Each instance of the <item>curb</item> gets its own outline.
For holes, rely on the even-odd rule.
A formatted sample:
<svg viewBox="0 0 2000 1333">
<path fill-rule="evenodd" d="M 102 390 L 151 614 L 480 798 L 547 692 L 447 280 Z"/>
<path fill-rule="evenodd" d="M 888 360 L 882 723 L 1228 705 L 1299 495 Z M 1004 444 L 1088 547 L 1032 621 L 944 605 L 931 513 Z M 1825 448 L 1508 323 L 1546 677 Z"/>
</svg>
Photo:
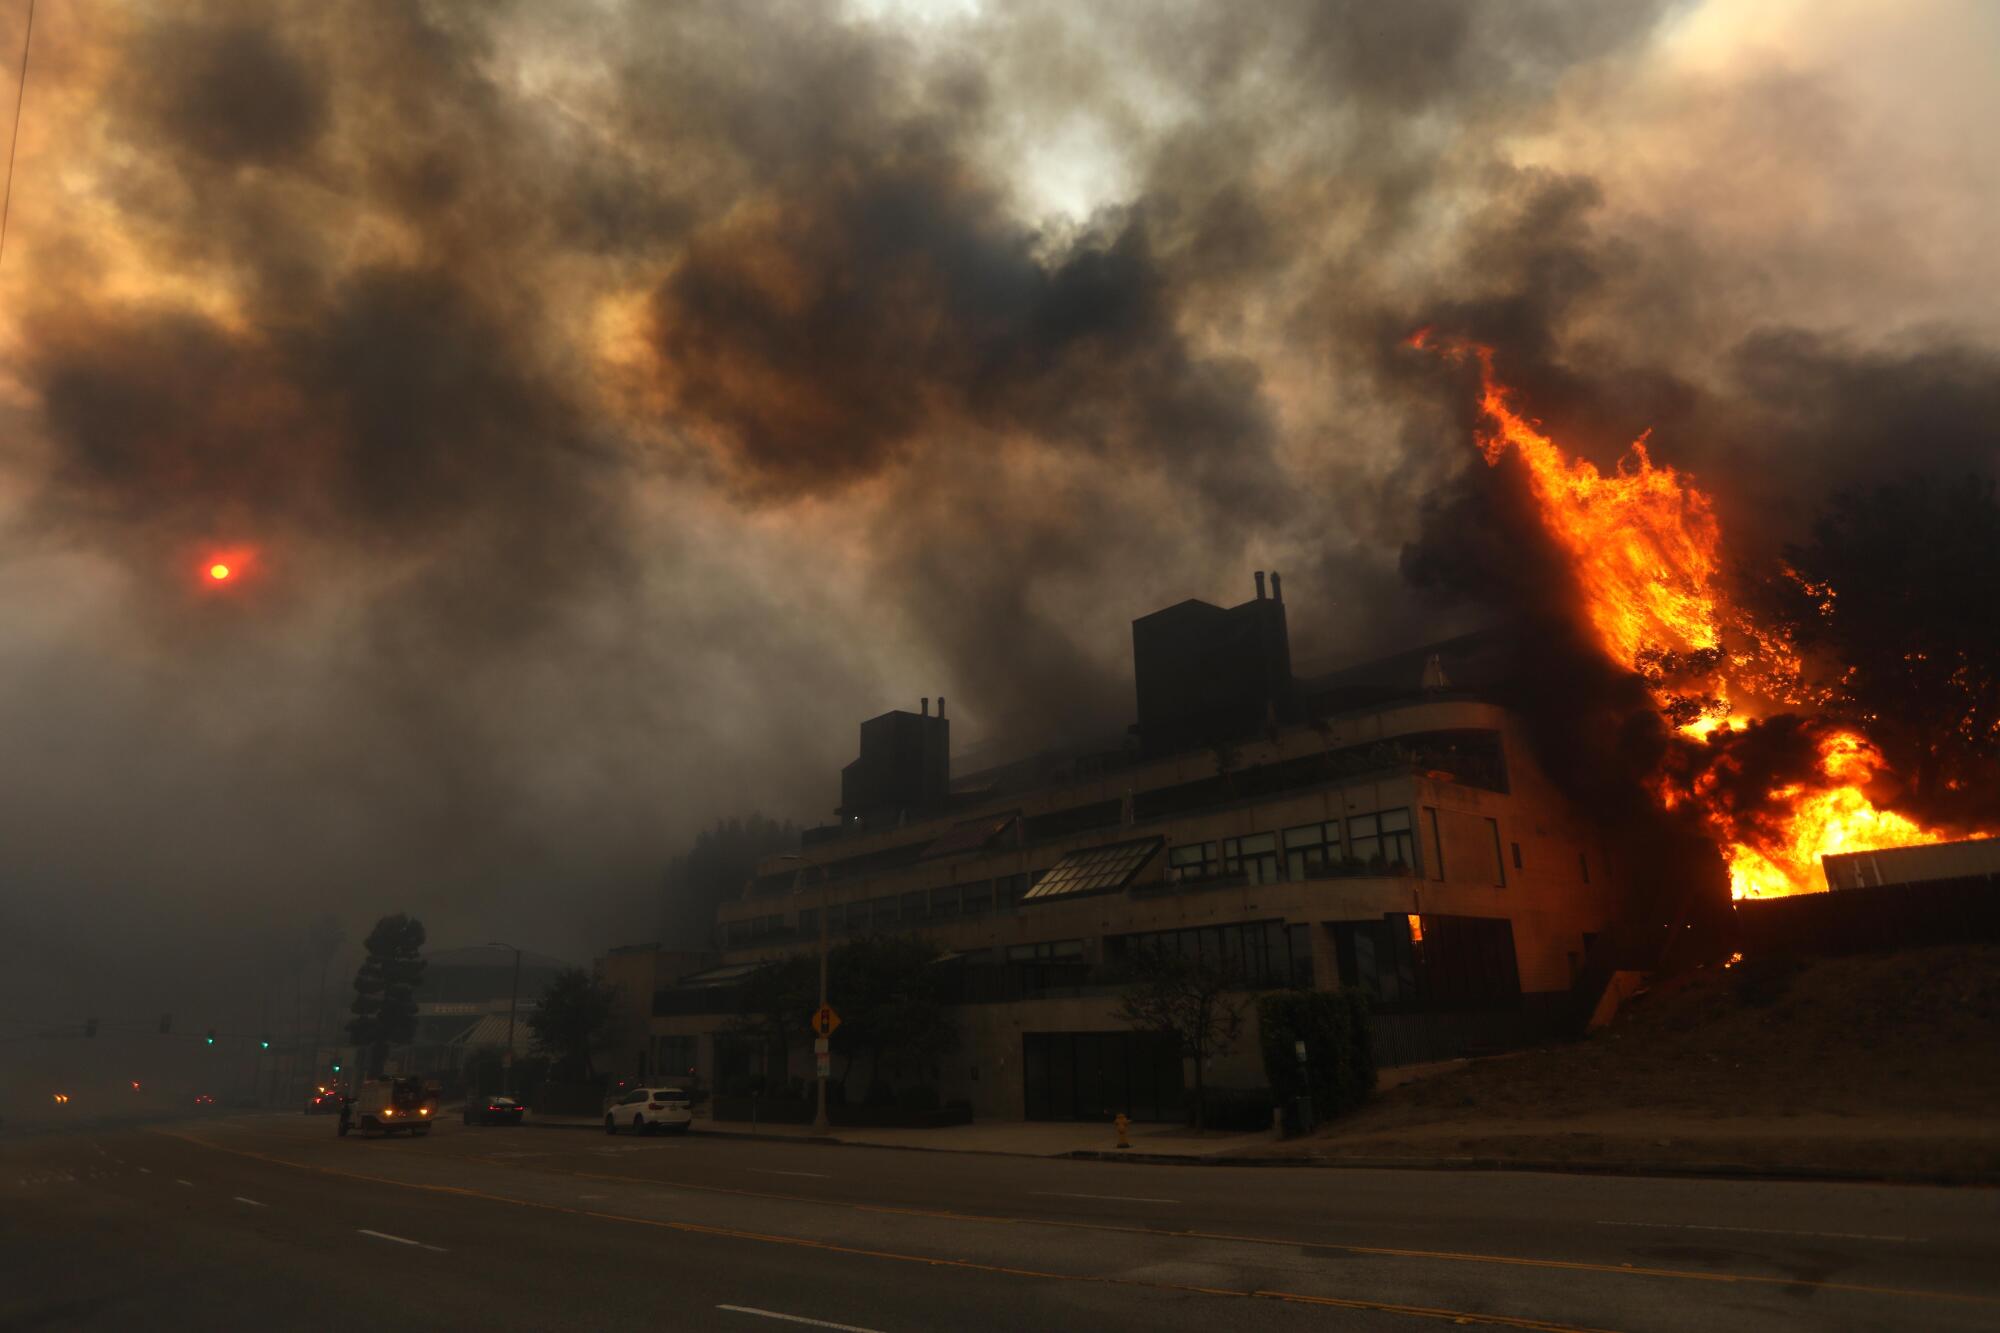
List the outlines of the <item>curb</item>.
<svg viewBox="0 0 2000 1333">
<path fill-rule="evenodd" d="M 1575 1175 L 1826 1183 L 2000 1187 L 2000 1173 L 1975 1171 L 1875 1172 L 1807 1167 L 1763 1166 L 1726 1162 L 1673 1163 L 1638 1160 L 1581 1161 L 1568 1159 L 1476 1157 L 1396 1157 L 1318 1154 L 1201 1155 L 1125 1150 L 1076 1149 L 1057 1153 L 1030 1153 L 912 1144 L 867 1143 L 833 1137 L 758 1133 L 747 1130 L 694 1127 L 688 1132 L 695 1136 L 886 1150 L 1032 1157 L 1037 1159 L 1109 1162 L 1156 1166 L 1235 1167 L 1249 1169 L 1317 1169 L 1510 1172 Z M 533 1128 L 602 1131 L 601 1122 L 527 1121 Z"/>
<path fill-rule="evenodd" d="M 1484 1157 L 1378 1157 L 1311 1154 L 1228 1157 L 1089 1150 L 1077 1150 L 1059 1155 L 1067 1159 L 1163 1165 L 1274 1168 L 1520 1172 L 1586 1175 L 1754 1180 L 1830 1183 L 1874 1183 L 1963 1186 L 2000 1186 L 2000 1173 L 1935 1171 L 1874 1172 L 1828 1168 L 1763 1166 L 1724 1162 L 1581 1161 L 1564 1159 L 1519 1159 Z"/>
<path fill-rule="evenodd" d="M 691 1136 L 699 1136 L 757 1140 L 765 1142 L 794 1142 L 825 1145 L 845 1145 L 846 1141 L 828 1136 L 820 1136 L 759 1133 L 747 1130 L 731 1130 L 704 1128 L 698 1125 L 690 1125 L 688 1132 Z M 522 1121 L 525 1127 L 552 1130 L 573 1130 L 603 1133 L 602 1121 L 563 1120 L 555 1121 L 540 1118 Z"/>
</svg>

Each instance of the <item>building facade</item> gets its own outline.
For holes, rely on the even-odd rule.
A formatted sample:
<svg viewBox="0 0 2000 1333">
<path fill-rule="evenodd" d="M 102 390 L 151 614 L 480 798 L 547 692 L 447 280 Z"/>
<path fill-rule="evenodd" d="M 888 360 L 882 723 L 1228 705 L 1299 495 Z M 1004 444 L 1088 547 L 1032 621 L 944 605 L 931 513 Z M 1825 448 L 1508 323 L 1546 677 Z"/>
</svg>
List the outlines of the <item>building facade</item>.
<svg viewBox="0 0 2000 1333">
<path fill-rule="evenodd" d="M 1235 709 L 1213 689 L 1213 672 L 1188 673 L 1192 708 L 1178 713 L 1140 634 L 1138 674 L 1152 685 L 1134 743 L 1115 753 L 1072 756 L 1052 771 L 970 776 L 932 807 L 857 808 L 849 783 L 837 825 L 809 833 L 799 856 L 768 860 L 718 919 L 722 953 L 699 961 L 626 949 L 602 963 L 634 1004 L 629 1025 L 650 1039 L 625 1062 L 722 1089 L 760 1073 L 768 1085 L 810 1076 L 810 1050 L 800 1042 L 785 1069 L 765 1044 L 742 1035 L 740 985 L 764 961 L 818 950 L 822 923 L 831 942 L 867 933 L 914 934 L 935 948 L 962 1041 L 924 1080 L 984 1118 L 1179 1119 L 1191 1073 L 1170 1043 L 1122 1024 L 1115 1011 L 1126 962 L 1143 949 L 1224 959 L 1246 990 L 1357 985 L 1373 998 L 1378 1062 L 1391 1065 L 1506 1047 L 1546 1034 L 1561 1017 L 1590 941 L 1618 909 L 1620 874 L 1588 826 L 1536 767 L 1517 720 L 1498 703 L 1449 689 L 1434 657 L 1397 697 L 1342 708 L 1343 694 L 1292 681 L 1279 616 L 1229 613 L 1253 632 L 1176 607 L 1178 621 L 1220 624 L 1266 658 L 1234 673 L 1256 697 Z M 1208 1087 L 1254 1089 L 1265 1085 L 1252 1005 L 1243 1036 L 1205 1070 Z M 907 739 L 945 722 L 924 711 L 862 733 L 893 734 L 934 766 L 936 749 Z M 1223 716 L 1232 724 L 1208 744 L 1189 744 L 1191 729 Z"/>
</svg>

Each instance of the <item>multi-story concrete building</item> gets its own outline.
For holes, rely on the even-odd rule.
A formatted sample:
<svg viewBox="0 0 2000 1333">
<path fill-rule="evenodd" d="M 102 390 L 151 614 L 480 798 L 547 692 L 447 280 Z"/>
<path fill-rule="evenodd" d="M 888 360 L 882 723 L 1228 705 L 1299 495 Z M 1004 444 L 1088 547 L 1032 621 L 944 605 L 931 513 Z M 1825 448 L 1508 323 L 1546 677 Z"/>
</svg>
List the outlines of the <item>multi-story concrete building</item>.
<svg viewBox="0 0 2000 1333">
<path fill-rule="evenodd" d="M 935 1073 L 938 1092 L 988 1118 L 1092 1118 L 1123 1109 L 1138 1118 L 1178 1118 L 1186 1070 L 1172 1047 L 1117 1020 L 1119 963 L 1144 948 L 1226 958 L 1250 988 L 1359 986 L 1373 996 L 1378 1059 L 1388 1065 L 1504 1046 L 1545 1033 L 1563 1012 L 1589 940 L 1613 918 L 1621 879 L 1591 830 L 1535 765 L 1520 721 L 1497 703 L 1449 685 L 1452 660 L 1478 653 L 1477 639 L 1313 681 L 1292 679 L 1281 588 L 1229 610 L 1192 601 L 1134 622 L 1140 722 L 1119 749 L 1054 756 L 949 781 L 944 701 L 862 723 L 862 756 L 844 772 L 838 823 L 808 833 L 798 857 L 769 860 L 718 917 L 720 955 L 674 976 L 650 950 L 619 950 L 601 965 L 644 1007 L 630 1017 L 651 1039 L 626 1059 L 724 1088 L 752 1073 L 799 1078 L 808 1068 L 776 1069 L 764 1043 L 739 1035 L 737 988 L 762 961 L 817 950 L 823 922 L 832 941 L 868 932 L 915 933 L 937 949 L 963 1042 Z M 1249 1031 L 1206 1072 L 1212 1089 L 1264 1085 L 1253 1018 Z"/>
</svg>

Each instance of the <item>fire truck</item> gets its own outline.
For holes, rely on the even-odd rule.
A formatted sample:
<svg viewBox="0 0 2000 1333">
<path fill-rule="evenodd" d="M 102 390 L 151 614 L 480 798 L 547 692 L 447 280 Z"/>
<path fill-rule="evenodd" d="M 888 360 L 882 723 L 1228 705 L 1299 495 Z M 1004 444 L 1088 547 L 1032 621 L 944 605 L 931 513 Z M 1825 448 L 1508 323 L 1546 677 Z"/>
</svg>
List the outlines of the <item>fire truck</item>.
<svg viewBox="0 0 2000 1333">
<path fill-rule="evenodd" d="M 338 1134 L 345 1136 L 352 1127 L 364 1135 L 391 1134 L 405 1130 L 414 1136 L 427 1135 L 438 1112 L 438 1097 L 421 1079 L 413 1077 L 362 1080 L 349 1102 L 343 1106 Z"/>
</svg>

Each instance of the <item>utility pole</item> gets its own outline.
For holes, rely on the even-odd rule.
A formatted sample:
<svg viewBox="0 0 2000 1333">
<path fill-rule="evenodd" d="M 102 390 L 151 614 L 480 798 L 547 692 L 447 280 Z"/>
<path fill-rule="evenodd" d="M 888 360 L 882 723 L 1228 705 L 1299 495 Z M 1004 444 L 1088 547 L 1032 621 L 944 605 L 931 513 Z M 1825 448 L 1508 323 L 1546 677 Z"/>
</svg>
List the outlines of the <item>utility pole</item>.
<svg viewBox="0 0 2000 1333">
<path fill-rule="evenodd" d="M 501 1090 L 503 1094 L 511 1094 L 511 1078 L 514 1059 L 515 1028 L 522 952 L 518 947 L 498 942 L 489 942 L 488 947 L 511 949 L 515 954 L 509 1009 L 507 1044 L 502 1063 L 503 1079 Z"/>
</svg>

